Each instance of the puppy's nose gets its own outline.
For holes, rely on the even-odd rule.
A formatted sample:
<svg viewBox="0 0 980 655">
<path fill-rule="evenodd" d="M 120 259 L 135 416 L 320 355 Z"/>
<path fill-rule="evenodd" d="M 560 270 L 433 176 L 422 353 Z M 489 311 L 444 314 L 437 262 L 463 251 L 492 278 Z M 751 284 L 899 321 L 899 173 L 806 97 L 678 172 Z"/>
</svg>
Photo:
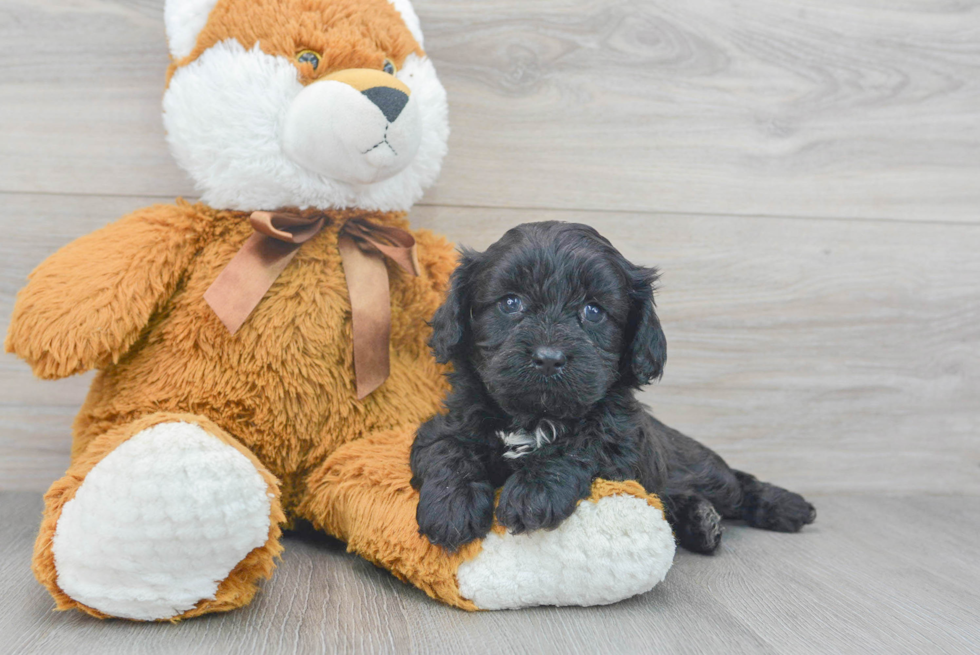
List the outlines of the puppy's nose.
<svg viewBox="0 0 980 655">
<path fill-rule="evenodd" d="M 379 86 L 367 89 L 361 92 L 381 110 L 388 122 L 394 122 L 397 118 L 409 100 L 409 96 L 401 90 L 385 86 Z"/>
<path fill-rule="evenodd" d="M 546 376 L 550 376 L 558 373 L 565 364 L 567 360 L 563 352 L 551 347 L 537 347 L 532 354 L 532 360 L 536 369 Z"/>
</svg>

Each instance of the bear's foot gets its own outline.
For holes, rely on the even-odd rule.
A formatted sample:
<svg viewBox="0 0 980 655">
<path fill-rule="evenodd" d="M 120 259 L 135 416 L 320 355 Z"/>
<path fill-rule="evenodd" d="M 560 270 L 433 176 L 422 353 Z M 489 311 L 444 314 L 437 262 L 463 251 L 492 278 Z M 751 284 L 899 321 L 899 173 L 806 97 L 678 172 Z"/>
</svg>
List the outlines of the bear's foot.
<svg viewBox="0 0 980 655">
<path fill-rule="evenodd" d="M 90 470 L 70 471 L 46 496 L 46 514 L 35 556 L 35 572 L 54 594 L 60 608 L 77 607 L 94 615 L 143 620 L 175 619 L 244 605 L 254 596 L 256 579 L 270 575 L 278 549 L 279 523 L 282 519 L 275 480 L 243 447 L 218 428 L 203 419 L 144 421 L 140 425 L 98 438 L 75 465 Z"/>
<path fill-rule="evenodd" d="M 579 504 L 574 513 L 554 530 L 542 530 L 513 535 L 498 527 L 483 540 L 481 550 L 475 557 L 460 564 L 456 574 L 460 593 L 480 609 L 513 609 L 541 605 L 605 605 L 646 592 L 663 580 L 673 561 L 675 540 L 658 501 L 647 495 L 639 484 L 600 481 L 593 485 L 592 496 Z"/>
<path fill-rule="evenodd" d="M 299 511 L 314 524 L 348 543 L 348 549 L 383 567 L 441 601 L 467 610 L 488 609 L 511 609 L 540 605 L 606 605 L 650 590 L 664 578 L 673 561 L 675 540 L 658 498 L 647 493 L 638 482 L 594 481 L 590 497 L 580 502 L 573 514 L 555 529 L 512 535 L 497 523 L 483 540 L 472 541 L 453 553 L 431 543 L 420 533 L 416 517 L 418 494 L 410 485 L 409 451 L 415 428 L 405 427 L 370 435 L 340 448 L 308 480 L 309 495 Z"/>
</svg>

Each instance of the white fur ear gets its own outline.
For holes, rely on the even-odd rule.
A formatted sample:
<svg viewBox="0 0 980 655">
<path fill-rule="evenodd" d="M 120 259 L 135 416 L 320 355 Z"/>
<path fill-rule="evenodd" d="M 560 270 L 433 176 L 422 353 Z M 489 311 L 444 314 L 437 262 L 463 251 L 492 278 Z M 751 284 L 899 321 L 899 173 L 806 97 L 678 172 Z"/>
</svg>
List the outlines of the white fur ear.
<svg viewBox="0 0 980 655">
<path fill-rule="evenodd" d="M 421 48 L 424 47 L 423 36 L 421 29 L 420 22 L 415 12 L 410 0 L 388 0 L 400 14 L 404 22 Z"/>
<path fill-rule="evenodd" d="M 166 0 L 164 11 L 164 19 L 170 51 L 174 59 L 180 59 L 190 54 L 196 43 L 199 34 L 206 24 L 209 15 L 218 0 Z"/>
</svg>

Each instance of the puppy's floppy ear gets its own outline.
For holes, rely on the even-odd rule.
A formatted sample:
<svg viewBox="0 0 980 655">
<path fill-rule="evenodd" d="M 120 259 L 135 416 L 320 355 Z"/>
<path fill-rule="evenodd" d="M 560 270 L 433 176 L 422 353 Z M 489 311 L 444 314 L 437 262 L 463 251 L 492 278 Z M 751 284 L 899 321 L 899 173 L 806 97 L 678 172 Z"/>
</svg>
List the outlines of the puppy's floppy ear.
<svg viewBox="0 0 980 655">
<path fill-rule="evenodd" d="M 448 363 L 464 350 L 470 336 L 471 286 L 473 274 L 481 255 L 473 250 L 462 249 L 458 265 L 452 274 L 450 280 L 450 288 L 444 302 L 435 313 L 431 323 L 433 331 L 429 343 L 439 363 Z"/>
<path fill-rule="evenodd" d="M 624 378 L 628 384 L 638 387 L 662 376 L 667 354 L 665 336 L 655 310 L 654 293 L 654 285 L 659 277 L 658 271 L 653 268 L 634 267 L 630 274 L 632 286 L 631 294 L 632 304 L 627 332 L 627 338 L 622 365 Z"/>
</svg>

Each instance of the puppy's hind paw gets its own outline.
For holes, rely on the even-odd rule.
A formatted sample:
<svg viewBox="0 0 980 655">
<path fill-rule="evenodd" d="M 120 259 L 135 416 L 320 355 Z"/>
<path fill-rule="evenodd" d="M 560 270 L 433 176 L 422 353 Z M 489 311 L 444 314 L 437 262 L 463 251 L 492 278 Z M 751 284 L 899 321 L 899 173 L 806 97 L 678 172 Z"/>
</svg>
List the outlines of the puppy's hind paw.
<svg viewBox="0 0 980 655">
<path fill-rule="evenodd" d="M 782 532 L 798 532 L 803 526 L 813 523 L 816 518 L 816 509 L 800 495 L 777 486 L 766 483 L 757 483 L 755 487 L 745 493 L 742 506 L 742 518 L 752 527 Z"/>
<path fill-rule="evenodd" d="M 714 507 L 708 500 L 695 496 L 678 497 L 672 498 L 675 527 L 678 541 L 681 546 L 690 551 L 705 554 L 711 554 L 716 551 L 720 543 L 723 529 L 721 522 L 721 517 Z"/>
</svg>

